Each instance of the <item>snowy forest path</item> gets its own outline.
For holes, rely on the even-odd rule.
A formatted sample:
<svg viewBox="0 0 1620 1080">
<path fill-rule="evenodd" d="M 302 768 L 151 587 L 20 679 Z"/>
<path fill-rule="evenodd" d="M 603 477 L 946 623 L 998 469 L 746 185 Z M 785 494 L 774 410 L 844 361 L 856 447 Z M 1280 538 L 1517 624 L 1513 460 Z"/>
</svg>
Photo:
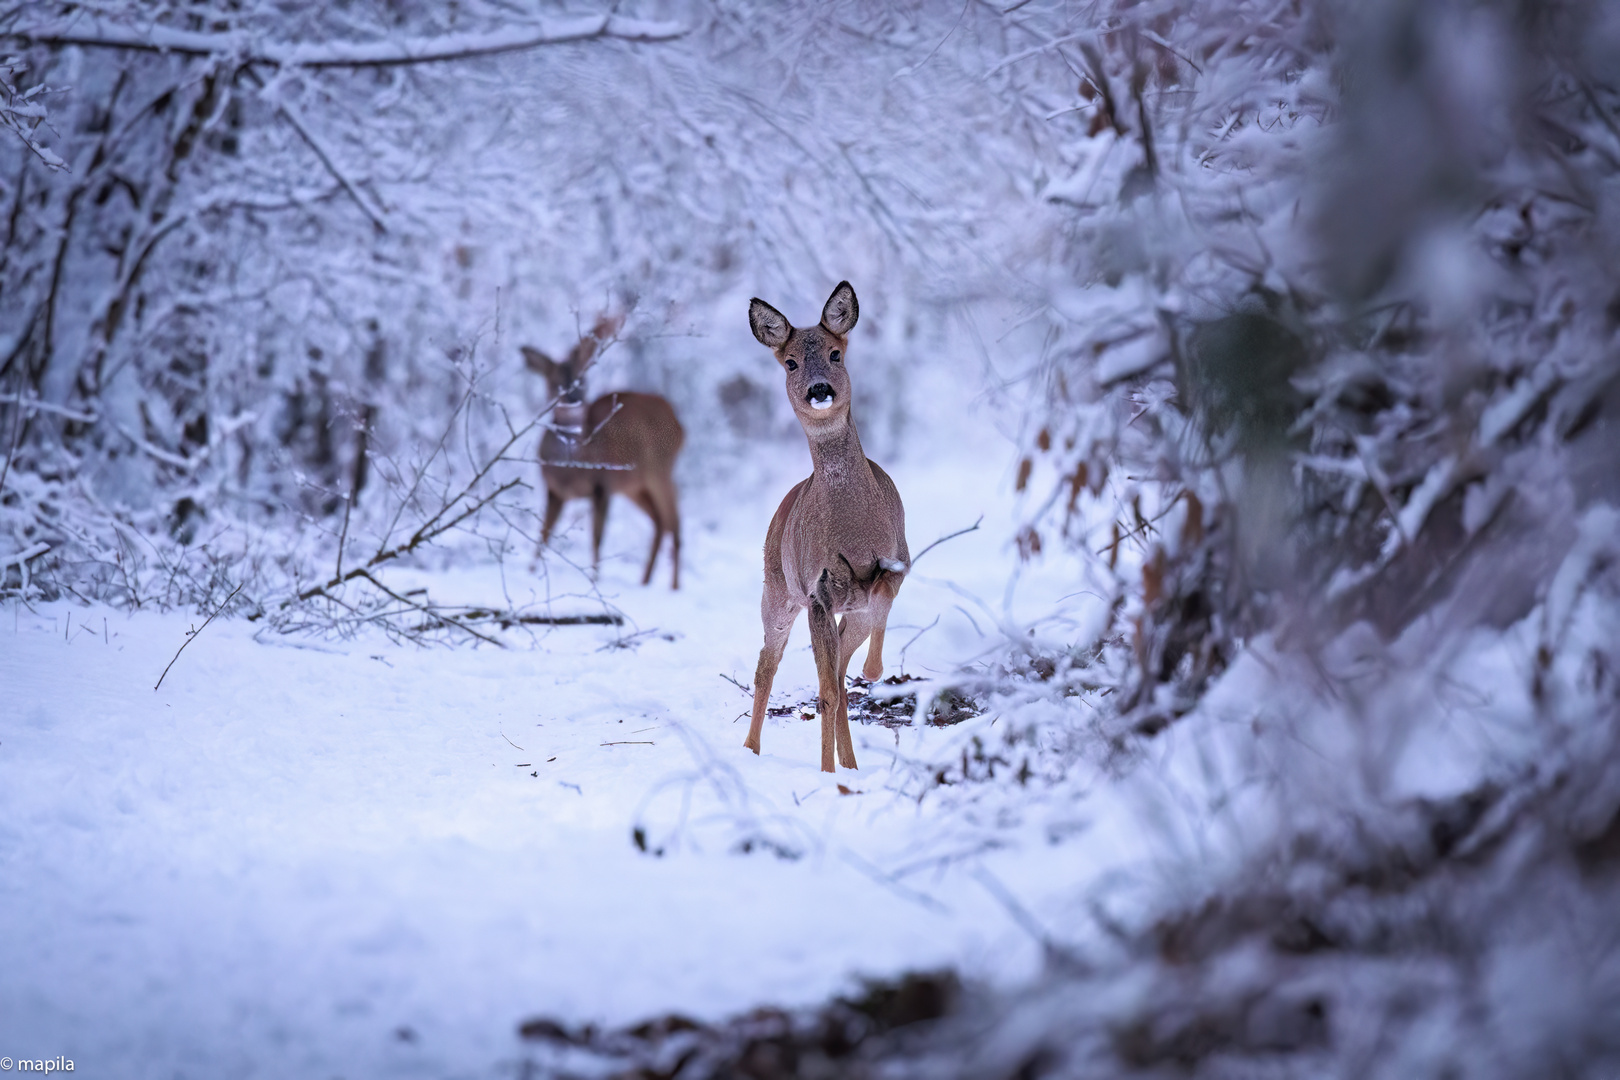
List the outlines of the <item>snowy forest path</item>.
<svg viewBox="0 0 1620 1080">
<path fill-rule="evenodd" d="M 930 820 L 883 788 L 887 753 L 950 752 L 971 728 L 905 731 L 857 726 L 856 741 L 872 759 L 855 798 L 804 768 L 818 745 L 813 722 L 772 717 L 771 751 L 760 759 L 735 745 L 748 700 L 721 677 L 744 672 L 757 644 L 750 618 L 758 597 L 757 528 L 743 525 L 770 512 L 763 500 L 714 512 L 696 499 L 688 553 L 691 587 L 678 593 L 637 585 L 645 519 L 623 514 L 610 534 L 600 587 L 629 617 L 626 625 L 506 631 L 509 648 L 422 649 L 377 639 L 254 641 L 254 624 L 220 618 L 187 651 L 156 694 L 150 687 L 196 617 L 48 604 L 9 612 L 0 637 L 0 921 L 12 929 L 0 1002 L 0 1038 L 45 1032 L 79 1062 L 129 1062 L 129 1047 L 151 1045 L 150 1076 L 180 1064 L 227 1076 L 251 1060 L 316 1062 L 365 1076 L 419 1061 L 494 1061 L 509 1050 L 517 1019 L 532 1012 L 614 1024 L 676 1009 L 715 1016 L 763 1000 L 797 1003 L 842 990 L 850 977 L 951 964 L 1010 977 L 1032 970 L 1038 951 L 992 896 L 959 874 L 892 882 L 883 870 Z M 945 669 L 984 644 L 954 608 L 964 587 L 994 597 L 1007 538 L 984 530 L 941 547 L 894 615 L 896 649 L 928 624 L 904 662 L 913 674 Z M 914 498 L 917 535 L 931 537 L 960 525 L 960 468 L 895 466 Z M 525 579 L 487 567 L 407 572 L 442 596 L 475 603 L 502 588 L 585 592 L 585 581 Z M 814 692 L 815 666 L 802 636 L 788 651 L 777 687 L 786 701 Z M 801 929 L 835 908 L 852 914 L 837 946 L 806 951 Z M 1008 520 L 998 467 L 982 463 L 973 481 L 993 519 Z M 558 541 L 578 554 L 586 543 L 578 520 Z"/>
</svg>

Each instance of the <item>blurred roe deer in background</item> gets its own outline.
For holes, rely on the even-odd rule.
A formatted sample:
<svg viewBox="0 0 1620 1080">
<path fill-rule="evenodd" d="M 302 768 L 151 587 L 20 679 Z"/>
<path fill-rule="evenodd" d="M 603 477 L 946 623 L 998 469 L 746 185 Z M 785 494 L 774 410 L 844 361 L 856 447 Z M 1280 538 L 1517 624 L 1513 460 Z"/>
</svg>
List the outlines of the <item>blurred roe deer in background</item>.
<svg viewBox="0 0 1620 1080">
<path fill-rule="evenodd" d="M 654 535 L 642 582 L 650 582 L 659 547 L 667 531 L 671 536 L 672 589 L 679 586 L 681 532 L 673 468 L 686 435 L 670 404 L 660 395 L 615 390 L 586 404 L 584 376 L 604 342 L 613 339 L 623 318 L 603 315 L 559 363 L 531 346 L 521 348 L 527 367 L 546 378 L 549 393 L 556 402 L 551 422 L 542 438 L 539 453 L 547 499 L 540 546 L 546 545 L 566 501 L 576 498 L 592 499 L 592 566 L 597 567 L 610 497 L 616 493 L 629 497 L 652 519 Z"/>
</svg>

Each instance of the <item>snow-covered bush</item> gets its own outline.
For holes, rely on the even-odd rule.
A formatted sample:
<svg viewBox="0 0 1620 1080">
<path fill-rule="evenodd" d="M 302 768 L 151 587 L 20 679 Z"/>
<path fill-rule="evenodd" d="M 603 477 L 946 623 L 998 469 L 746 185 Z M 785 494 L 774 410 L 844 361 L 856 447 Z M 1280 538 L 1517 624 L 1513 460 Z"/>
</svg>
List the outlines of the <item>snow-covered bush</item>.
<svg viewBox="0 0 1620 1080">
<path fill-rule="evenodd" d="M 1082 902 L 1046 981 L 937 1027 L 935 1054 L 887 1061 L 883 1075 L 948 1076 L 1607 1076 L 1620 1058 L 1611 1029 L 1620 987 L 1620 948 L 1612 929 L 1620 816 L 1620 697 L 1617 693 L 1620 365 L 1616 360 L 1620 94 L 1611 77 L 1620 24 L 1598 4 L 1254 4 L 1112 5 L 1075 36 L 1076 107 L 1094 115 L 1053 195 L 1075 211 L 1052 297 L 1046 404 L 1035 407 L 1019 482 L 1033 493 L 1025 553 L 1061 540 L 1093 551 L 1114 617 L 1095 632 L 1020 648 L 1003 677 L 984 680 L 1005 712 L 1003 760 L 1030 746 L 1065 797 L 1045 805 L 971 795 L 980 821 L 1018 810 L 1082 832 L 1105 810 L 1075 810 L 1101 786 L 1146 823 L 1142 864 Z"/>
</svg>

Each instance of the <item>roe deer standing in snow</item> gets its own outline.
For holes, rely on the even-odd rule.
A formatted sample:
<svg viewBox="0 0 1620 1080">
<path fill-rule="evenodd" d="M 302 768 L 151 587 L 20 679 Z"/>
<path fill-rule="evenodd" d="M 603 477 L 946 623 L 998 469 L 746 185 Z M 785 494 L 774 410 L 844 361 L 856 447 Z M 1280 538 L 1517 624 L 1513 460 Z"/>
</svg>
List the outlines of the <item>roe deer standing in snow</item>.
<svg viewBox="0 0 1620 1080">
<path fill-rule="evenodd" d="M 610 392 L 586 405 L 584 375 L 604 340 L 616 334 L 621 320 L 603 316 L 560 363 L 528 346 L 521 348 L 527 367 L 546 378 L 549 394 L 556 400 L 550 425 L 541 440 L 539 455 L 547 496 L 540 546 L 546 545 L 567 499 L 589 497 L 592 501 L 592 565 L 598 565 L 609 500 L 614 493 L 626 495 L 649 515 L 655 531 L 642 582 L 648 584 L 665 531 L 671 533 L 672 588 L 678 589 L 681 535 L 673 466 L 684 441 L 684 431 L 669 403 L 661 396 L 627 391 Z"/>
<path fill-rule="evenodd" d="M 871 636 L 863 676 L 874 681 L 882 674 L 881 648 L 889 609 L 909 567 L 902 501 L 889 475 L 864 455 L 850 408 L 850 381 L 844 365 L 848 335 L 858 321 L 858 301 L 848 281 L 839 283 L 826 303 L 818 326 L 795 329 L 778 311 L 757 298 L 751 301 L 749 319 L 755 338 L 771 349 L 786 373 L 786 392 L 809 441 L 813 474 L 790 490 L 770 521 L 764 548 L 763 643 L 755 676 L 752 718 L 745 746 L 758 754 L 770 690 L 798 610 L 807 608 L 812 647 L 818 671 L 822 771 L 834 772 L 834 744 L 843 767 L 857 768 L 849 727 L 845 673 L 854 651 Z"/>
</svg>

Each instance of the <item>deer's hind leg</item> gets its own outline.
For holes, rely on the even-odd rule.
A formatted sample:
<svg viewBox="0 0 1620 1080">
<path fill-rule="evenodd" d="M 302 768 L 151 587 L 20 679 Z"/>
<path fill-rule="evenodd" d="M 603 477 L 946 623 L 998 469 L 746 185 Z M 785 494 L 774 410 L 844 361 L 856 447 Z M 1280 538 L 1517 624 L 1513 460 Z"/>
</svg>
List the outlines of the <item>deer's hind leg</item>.
<svg viewBox="0 0 1620 1080">
<path fill-rule="evenodd" d="M 678 590 L 681 558 L 681 524 L 677 489 L 672 476 L 664 480 L 660 487 L 661 516 L 671 535 L 672 590 Z"/>
<path fill-rule="evenodd" d="M 789 595 L 779 570 L 774 577 L 768 572 L 761 604 L 764 639 L 753 682 L 754 698 L 750 728 L 744 746 L 758 754 L 760 750 L 763 723 L 773 682 L 798 612 L 798 606 Z"/>
<path fill-rule="evenodd" d="M 671 588 L 678 591 L 681 550 L 681 531 L 677 492 L 672 476 L 653 477 L 645 489 L 646 496 L 657 512 L 655 519 L 663 529 L 669 532 L 671 539 L 670 555 L 672 566 Z M 645 583 L 650 582 L 651 570 L 650 559 Z"/>
<path fill-rule="evenodd" d="M 870 594 L 867 615 L 870 621 L 870 644 L 862 671 L 862 676 L 873 683 L 881 678 L 884 666 L 882 652 L 888 614 L 903 578 L 886 571 L 880 580 L 874 584 Z"/>
<path fill-rule="evenodd" d="M 659 508 L 649 489 L 643 488 L 636 491 L 632 497 L 633 501 L 648 515 L 654 525 L 654 535 L 644 572 L 642 583 L 644 586 L 650 583 L 658 552 L 664 537 L 666 526 Z"/>
</svg>

